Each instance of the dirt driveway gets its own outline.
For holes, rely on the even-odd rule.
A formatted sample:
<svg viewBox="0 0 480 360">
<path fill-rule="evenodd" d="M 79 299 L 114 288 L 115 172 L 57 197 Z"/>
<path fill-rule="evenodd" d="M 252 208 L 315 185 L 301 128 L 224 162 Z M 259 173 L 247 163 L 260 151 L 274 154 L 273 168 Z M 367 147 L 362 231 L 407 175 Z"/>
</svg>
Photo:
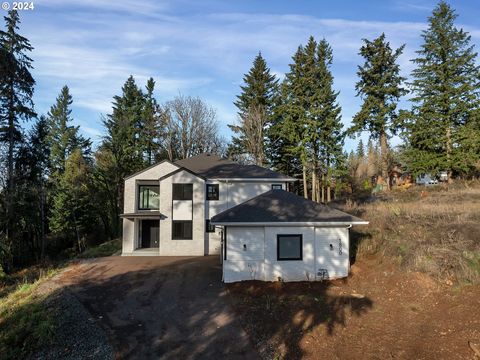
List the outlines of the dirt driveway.
<svg viewBox="0 0 480 360">
<path fill-rule="evenodd" d="M 224 287 L 221 281 L 221 268 L 217 256 L 203 257 L 110 257 L 92 260 L 76 265 L 63 276 L 62 282 L 70 288 L 73 293 L 105 330 L 117 354 L 117 358 L 128 359 L 215 359 L 223 358 L 234 359 L 254 359 L 258 358 L 232 310 Z"/>
</svg>

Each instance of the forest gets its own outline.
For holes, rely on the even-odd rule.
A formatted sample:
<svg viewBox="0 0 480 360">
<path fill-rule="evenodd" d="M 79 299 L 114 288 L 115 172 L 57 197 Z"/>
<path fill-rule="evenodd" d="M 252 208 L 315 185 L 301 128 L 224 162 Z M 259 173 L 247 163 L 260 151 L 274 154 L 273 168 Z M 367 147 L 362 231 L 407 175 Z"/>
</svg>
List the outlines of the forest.
<svg viewBox="0 0 480 360">
<path fill-rule="evenodd" d="M 392 48 L 385 33 L 373 39 L 363 39 L 358 52 L 363 62 L 358 65 L 355 89 L 362 105 L 346 127 L 339 101 L 331 68 L 334 61 L 332 45 L 325 39 L 316 39 L 312 36 L 299 46 L 290 59 L 289 70 L 283 79 L 274 76 L 260 51 L 247 73 L 234 103 L 238 110 L 238 122 L 229 125 L 233 135 L 230 141 L 221 133 L 215 109 L 199 97 L 182 95 L 163 102 L 155 97 L 155 81 L 152 77 L 144 84 L 138 84 L 131 75 L 113 99 L 111 113 L 98 116 L 103 126 L 103 136 L 97 147 L 73 123 L 72 106 L 74 99 L 67 84 L 60 90 L 55 102 L 46 114 L 37 114 L 34 102 L 35 79 L 32 75 L 35 45 L 22 35 L 20 17 L 16 11 L 9 11 L 0 32 L 0 275 L 31 264 L 75 256 L 89 247 L 121 236 L 120 217 L 123 207 L 123 178 L 163 159 L 176 160 L 206 152 L 219 154 L 243 163 L 264 166 L 299 179 L 291 190 L 314 201 L 328 203 L 335 197 L 347 197 L 359 192 L 372 190 L 371 177 L 388 178 L 389 170 L 396 166 L 412 174 L 447 172 L 448 181 L 480 177 L 480 66 L 470 35 L 456 24 L 457 13 L 443 0 L 436 5 L 427 21 L 427 28 L 419 34 L 423 42 L 412 61 L 415 66 L 408 79 L 402 75 L 398 59 L 405 47 Z M 358 142 L 358 150 L 347 153 L 344 146 L 345 137 L 356 137 L 363 133 L 368 134 L 368 143 Z M 401 138 L 401 146 L 392 147 L 388 144 L 393 136 Z M 400 108 L 400 99 L 408 99 L 408 107 Z"/>
</svg>

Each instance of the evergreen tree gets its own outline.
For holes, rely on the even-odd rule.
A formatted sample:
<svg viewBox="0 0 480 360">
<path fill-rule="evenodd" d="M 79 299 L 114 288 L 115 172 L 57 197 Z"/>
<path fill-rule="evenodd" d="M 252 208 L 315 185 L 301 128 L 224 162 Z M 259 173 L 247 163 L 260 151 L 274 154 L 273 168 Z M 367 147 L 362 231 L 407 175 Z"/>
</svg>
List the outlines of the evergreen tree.
<svg viewBox="0 0 480 360">
<path fill-rule="evenodd" d="M 365 150 L 363 142 L 363 141 L 360 137 L 360 139 L 357 146 L 357 150 L 356 154 L 358 158 L 364 158 L 365 156 Z"/>
<path fill-rule="evenodd" d="M 405 79 L 400 74 L 400 69 L 397 61 L 403 50 L 404 45 L 394 51 L 385 39 L 385 35 L 383 34 L 372 41 L 364 39 L 364 44 L 360 49 L 359 54 L 364 57 L 365 61 L 364 65 L 358 67 L 359 80 L 356 85 L 357 96 L 361 96 L 363 103 L 361 109 L 354 117 L 349 132 L 353 134 L 368 130 L 371 138 L 380 140 L 381 152 L 381 174 L 384 179 L 388 179 L 388 138 L 390 134 L 395 134 L 401 125 L 396 109 L 399 98 L 408 92 L 401 86 Z"/>
<path fill-rule="evenodd" d="M 160 132 L 161 126 L 160 122 L 161 118 L 159 115 L 160 108 L 153 94 L 155 83 L 152 77 L 147 81 L 144 107 L 142 116 L 143 126 L 141 126 L 142 131 L 140 135 L 140 141 L 141 141 L 146 165 L 152 165 L 155 161 L 156 155 L 158 155 L 160 149 L 159 138 L 162 136 Z"/>
<path fill-rule="evenodd" d="M 479 160 L 479 154 L 472 151 L 471 145 L 480 143 L 480 137 L 475 124 L 478 120 L 474 115 L 479 107 L 480 81 L 480 68 L 476 63 L 476 56 L 470 35 L 461 29 L 457 28 L 454 23 L 457 16 L 452 8 L 442 0 L 436 7 L 429 19 L 429 28 L 422 33 L 423 43 L 417 52 L 418 57 L 412 60 L 417 66 L 412 73 L 413 105 L 410 120 L 407 125 L 407 138 L 410 146 L 407 152 L 413 172 L 434 172 L 447 169 L 449 182 L 453 172 L 466 173 Z M 473 131 L 465 132 L 465 126 Z"/>
<path fill-rule="evenodd" d="M 72 121 L 71 113 L 72 97 L 70 94 L 68 86 L 65 85 L 62 89 L 54 104 L 48 113 L 48 125 L 49 131 L 48 136 L 48 140 L 51 144 L 50 157 L 50 163 L 52 180 L 55 181 L 57 177 L 61 176 L 65 170 L 65 165 L 68 158 L 75 149 L 81 149 L 84 156 L 87 156 L 90 152 L 91 143 L 89 139 L 85 139 L 79 132 L 79 126 L 75 126 L 71 125 Z"/>
<path fill-rule="evenodd" d="M 235 135 L 232 138 L 232 143 L 230 147 L 229 152 L 233 154 L 246 154 L 251 157 L 253 162 L 263 166 L 265 155 L 265 148 L 264 144 L 266 130 L 270 125 L 275 97 L 278 90 L 278 81 L 271 72 L 260 52 L 254 59 L 252 67 L 243 79 L 244 83 L 241 87 L 242 92 L 237 97 L 237 101 L 234 103 L 238 109 L 238 114 L 240 122 L 238 125 L 228 125 Z M 252 132 L 256 137 L 259 133 L 262 138 L 262 147 L 253 154 L 251 148 L 249 149 L 248 143 L 252 143 Z M 262 120 L 258 122 L 256 131 L 252 131 L 251 126 L 253 114 L 262 114 Z"/>
<path fill-rule="evenodd" d="M 13 206 L 15 186 L 14 171 L 16 152 L 23 136 L 19 120 L 27 121 L 35 116 L 32 99 L 35 82 L 30 72 L 32 68 L 32 59 L 27 55 L 33 48 L 27 39 L 18 33 L 20 20 L 17 11 L 9 11 L 5 18 L 6 30 L 0 30 L 0 142 L 7 144 L 7 151 L 5 211 L 4 221 L 1 225 L 5 230 L 5 241 L 0 247 L 4 249 L 5 257 L 0 258 L 6 268 L 11 265 L 9 254 L 14 238 L 14 219 Z"/>
</svg>

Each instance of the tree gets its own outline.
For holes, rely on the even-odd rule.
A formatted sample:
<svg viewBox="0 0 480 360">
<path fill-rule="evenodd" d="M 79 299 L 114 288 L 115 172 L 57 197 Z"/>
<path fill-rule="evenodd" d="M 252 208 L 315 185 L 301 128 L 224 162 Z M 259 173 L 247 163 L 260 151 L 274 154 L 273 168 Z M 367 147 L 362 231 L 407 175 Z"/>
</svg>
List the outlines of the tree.
<svg viewBox="0 0 480 360">
<path fill-rule="evenodd" d="M 145 100 L 142 117 L 143 125 L 141 129 L 140 139 L 146 165 L 152 165 L 160 150 L 159 139 L 164 135 L 160 133 L 161 126 L 160 121 L 161 120 L 160 113 L 160 108 L 153 94 L 155 83 L 152 77 L 147 82 L 146 88 L 147 92 L 145 94 Z"/>
<path fill-rule="evenodd" d="M 364 145 L 362 139 L 360 139 L 357 146 L 357 150 L 356 155 L 360 158 L 364 158 L 365 154 L 365 150 Z"/>
<path fill-rule="evenodd" d="M 365 63 L 358 67 L 357 73 L 359 80 L 356 84 L 357 95 L 363 99 L 363 103 L 359 112 L 354 116 L 349 133 L 354 134 L 365 130 L 369 131 L 371 138 L 379 140 L 381 149 L 381 174 L 384 179 L 388 179 L 388 138 L 391 134 L 395 134 L 401 126 L 396 109 L 400 97 L 406 94 L 407 90 L 402 87 L 405 78 L 400 75 L 400 69 L 397 61 L 404 49 L 404 45 L 394 51 L 385 39 L 385 33 L 372 41 L 365 39 L 359 53 L 365 59 Z"/>
<path fill-rule="evenodd" d="M 58 194 L 54 199 L 50 219 L 51 229 L 54 233 L 68 235 L 74 235 L 76 240 L 75 244 L 78 252 L 85 250 L 85 237 L 88 229 L 95 225 L 95 215 L 92 206 L 91 189 L 91 167 L 79 148 L 76 148 L 70 155 L 67 160 L 64 173 L 61 175 L 58 188 Z"/>
<path fill-rule="evenodd" d="M 27 121 L 36 115 L 34 111 L 32 98 L 35 82 L 30 72 L 32 60 L 27 54 L 33 49 L 28 40 L 17 32 L 20 21 L 17 11 L 9 11 L 5 18 L 6 30 L 0 30 L 0 141 L 7 144 L 7 171 L 5 204 L 6 212 L 5 222 L 6 244 L 1 246 L 8 252 L 11 247 L 14 238 L 13 225 L 15 214 L 13 214 L 13 198 L 15 189 L 14 169 L 15 153 L 21 140 L 22 132 L 19 120 Z M 4 262 L 8 269 L 9 264 Z"/>
<path fill-rule="evenodd" d="M 274 75 L 270 73 L 270 70 L 260 52 L 254 59 L 252 67 L 243 79 L 244 83 L 241 87 L 242 93 L 238 95 L 235 104 L 238 109 L 239 125 L 229 125 L 230 129 L 236 134 L 232 137 L 232 144 L 230 148 L 230 152 L 238 154 L 246 154 L 252 158 L 251 161 L 259 165 L 264 165 L 265 157 L 265 132 L 271 120 L 273 106 L 278 88 L 278 81 Z M 260 140 L 259 146 L 255 147 L 255 153 L 252 153 L 251 143 Z M 255 122 L 255 127 L 262 126 L 252 132 L 252 126 Z M 252 136 L 261 136 L 261 139 L 249 138 Z M 252 122 L 253 118 L 257 120 Z"/>
<path fill-rule="evenodd" d="M 81 149 L 85 157 L 90 153 L 91 142 L 79 134 L 79 126 L 75 126 L 71 125 L 73 120 L 71 116 L 71 106 L 73 101 L 68 86 L 65 85 L 62 89 L 54 104 L 50 109 L 47 116 L 48 126 L 48 140 L 51 144 L 50 155 L 50 163 L 52 180 L 62 175 L 65 170 L 65 165 L 68 158 L 73 151 L 77 149 Z"/>
<path fill-rule="evenodd" d="M 172 160 L 176 158 L 182 159 L 200 154 L 205 152 L 221 154 L 224 150 L 224 140 L 218 135 L 218 123 L 215 110 L 209 106 L 199 98 L 179 95 L 173 100 L 166 103 L 164 111 L 166 129 L 165 133 L 170 135 L 165 138 L 164 148 L 168 149 Z"/>
<path fill-rule="evenodd" d="M 451 180 L 452 172 L 465 173 L 478 161 L 479 155 L 469 146 L 480 142 L 480 137 L 475 124 L 478 120 L 475 113 L 479 107 L 480 81 L 480 68 L 476 63 L 477 53 L 474 52 L 470 35 L 462 29 L 458 29 L 454 23 L 457 16 L 452 8 L 442 0 L 435 8 L 429 19 L 429 28 L 422 32 L 423 43 L 417 52 L 418 57 L 412 60 L 417 66 L 412 73 L 413 106 L 407 125 L 407 137 L 409 145 L 407 152 L 413 172 L 436 172 L 440 170 L 448 170 L 448 180 Z M 472 129 L 466 134 L 465 127 Z"/>
</svg>

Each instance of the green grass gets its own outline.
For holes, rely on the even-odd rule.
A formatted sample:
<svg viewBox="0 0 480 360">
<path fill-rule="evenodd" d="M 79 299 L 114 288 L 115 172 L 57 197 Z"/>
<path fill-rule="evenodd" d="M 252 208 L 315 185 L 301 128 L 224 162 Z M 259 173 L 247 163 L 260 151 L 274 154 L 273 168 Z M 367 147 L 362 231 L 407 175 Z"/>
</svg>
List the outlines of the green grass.
<svg viewBox="0 0 480 360">
<path fill-rule="evenodd" d="M 104 257 L 113 255 L 121 251 L 121 239 L 116 239 L 114 240 L 108 241 L 99 245 L 95 247 L 89 248 L 79 255 L 78 254 L 78 258 L 89 258 Z"/>
<path fill-rule="evenodd" d="M 15 289 L 8 293 L 0 299 L 0 353 L 2 359 L 18 359 L 26 357 L 43 346 L 48 345 L 53 337 L 56 325 L 55 316 L 48 307 L 45 302 L 49 294 L 38 294 L 36 291 L 39 285 L 56 274 L 59 271 L 54 269 L 48 271 L 43 277 L 31 283 L 26 282 L 18 284 Z"/>
</svg>

